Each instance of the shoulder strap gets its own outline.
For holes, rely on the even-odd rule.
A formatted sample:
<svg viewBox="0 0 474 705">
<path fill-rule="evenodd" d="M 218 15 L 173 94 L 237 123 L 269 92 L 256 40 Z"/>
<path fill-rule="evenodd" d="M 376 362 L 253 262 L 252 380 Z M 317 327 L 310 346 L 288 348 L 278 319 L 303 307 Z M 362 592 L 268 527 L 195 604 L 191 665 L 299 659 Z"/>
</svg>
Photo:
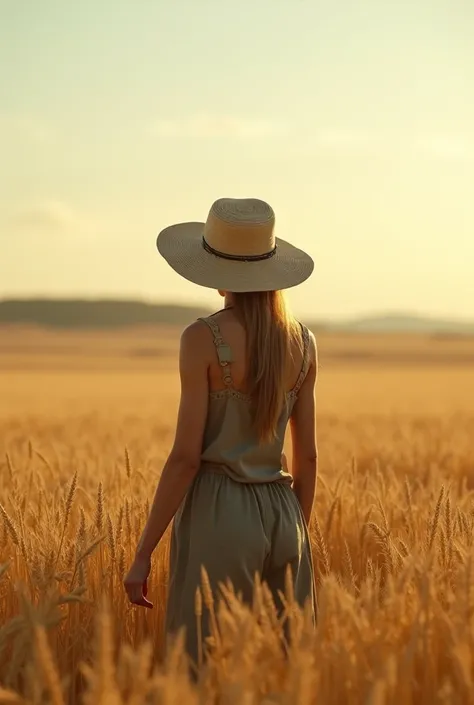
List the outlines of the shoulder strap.
<svg viewBox="0 0 474 705">
<path fill-rule="evenodd" d="M 309 352 L 309 340 L 310 340 L 308 328 L 301 323 L 300 324 L 302 333 L 303 345 L 303 360 L 301 370 L 299 376 L 295 385 L 292 391 L 294 394 L 298 394 L 308 372 L 309 366 L 310 357 Z"/>
<path fill-rule="evenodd" d="M 205 318 L 203 317 L 198 319 L 204 322 L 211 330 L 213 337 L 213 341 L 216 347 L 219 363 L 222 368 L 222 373 L 224 384 L 228 387 L 232 387 L 233 383 L 230 366 L 233 361 L 231 347 L 223 340 L 218 323 L 211 317 Z"/>
</svg>

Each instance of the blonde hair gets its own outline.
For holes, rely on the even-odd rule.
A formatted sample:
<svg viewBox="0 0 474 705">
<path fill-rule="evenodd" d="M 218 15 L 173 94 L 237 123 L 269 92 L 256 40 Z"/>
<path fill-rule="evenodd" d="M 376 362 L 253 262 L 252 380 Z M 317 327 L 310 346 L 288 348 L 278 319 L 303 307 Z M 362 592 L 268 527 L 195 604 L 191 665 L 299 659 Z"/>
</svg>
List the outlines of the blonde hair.
<svg viewBox="0 0 474 705">
<path fill-rule="evenodd" d="M 233 306 L 246 331 L 247 383 L 252 403 L 252 416 L 254 429 L 260 441 L 269 442 L 275 438 L 278 423 L 285 401 L 288 369 L 292 359 L 292 344 L 295 340 L 299 348 L 303 349 L 301 327 L 289 311 L 282 291 L 264 291 L 263 292 L 233 293 Z"/>
</svg>

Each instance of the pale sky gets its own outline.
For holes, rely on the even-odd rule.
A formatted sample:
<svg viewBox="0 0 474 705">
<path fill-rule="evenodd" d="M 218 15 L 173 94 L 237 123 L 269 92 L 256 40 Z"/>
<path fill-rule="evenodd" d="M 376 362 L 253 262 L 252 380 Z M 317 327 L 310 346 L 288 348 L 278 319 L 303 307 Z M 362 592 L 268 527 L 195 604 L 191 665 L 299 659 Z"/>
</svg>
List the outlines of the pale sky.
<svg viewBox="0 0 474 705">
<path fill-rule="evenodd" d="M 258 197 L 270 202 L 276 213 L 278 235 L 307 250 L 315 259 L 314 277 L 289 295 L 295 312 L 316 317 L 343 317 L 375 312 L 402 311 L 474 319 L 474 9 L 473 0 L 336 0 L 81 0 L 0 0 L 0 296 L 115 296 L 219 305 L 213 292 L 182 281 L 155 252 L 156 232 L 174 222 L 205 219 L 212 201 L 220 197 Z"/>
</svg>

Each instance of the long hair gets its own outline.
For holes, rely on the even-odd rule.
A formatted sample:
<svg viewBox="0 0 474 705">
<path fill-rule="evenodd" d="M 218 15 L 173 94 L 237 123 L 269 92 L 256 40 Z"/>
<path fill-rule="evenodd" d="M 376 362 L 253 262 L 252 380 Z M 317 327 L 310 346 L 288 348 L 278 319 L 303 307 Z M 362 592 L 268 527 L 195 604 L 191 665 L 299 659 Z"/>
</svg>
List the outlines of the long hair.
<svg viewBox="0 0 474 705">
<path fill-rule="evenodd" d="M 295 340 L 301 351 L 303 346 L 300 326 L 291 314 L 281 291 L 262 291 L 264 292 L 233 293 L 233 304 L 237 315 L 243 324 L 246 331 L 247 383 L 251 398 L 253 426 L 257 436 L 261 442 L 269 442 L 275 438 L 278 423 L 285 401 L 287 376 L 292 357 L 292 344 Z"/>
</svg>

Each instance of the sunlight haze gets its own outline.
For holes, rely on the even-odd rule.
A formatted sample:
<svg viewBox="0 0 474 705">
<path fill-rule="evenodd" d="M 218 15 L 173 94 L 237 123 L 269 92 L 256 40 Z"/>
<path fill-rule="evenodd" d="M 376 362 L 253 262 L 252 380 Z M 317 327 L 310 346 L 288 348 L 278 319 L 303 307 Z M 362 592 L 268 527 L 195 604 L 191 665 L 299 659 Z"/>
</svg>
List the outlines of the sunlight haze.
<svg viewBox="0 0 474 705">
<path fill-rule="evenodd" d="M 330 3 L 317 0 L 215 0 L 63 2 L 49 0 L 0 2 L 0 296 L 100 296 L 221 305 L 214 293 L 181 280 L 155 252 L 157 231 L 177 221 L 205 220 L 212 201 L 222 196 L 263 198 L 276 212 L 277 234 L 308 251 L 315 260 L 314 277 L 289 295 L 295 312 L 320 318 L 340 318 L 376 312 L 401 311 L 474 320 L 474 5 L 466 0 L 388 3 L 375 0 Z"/>
</svg>

